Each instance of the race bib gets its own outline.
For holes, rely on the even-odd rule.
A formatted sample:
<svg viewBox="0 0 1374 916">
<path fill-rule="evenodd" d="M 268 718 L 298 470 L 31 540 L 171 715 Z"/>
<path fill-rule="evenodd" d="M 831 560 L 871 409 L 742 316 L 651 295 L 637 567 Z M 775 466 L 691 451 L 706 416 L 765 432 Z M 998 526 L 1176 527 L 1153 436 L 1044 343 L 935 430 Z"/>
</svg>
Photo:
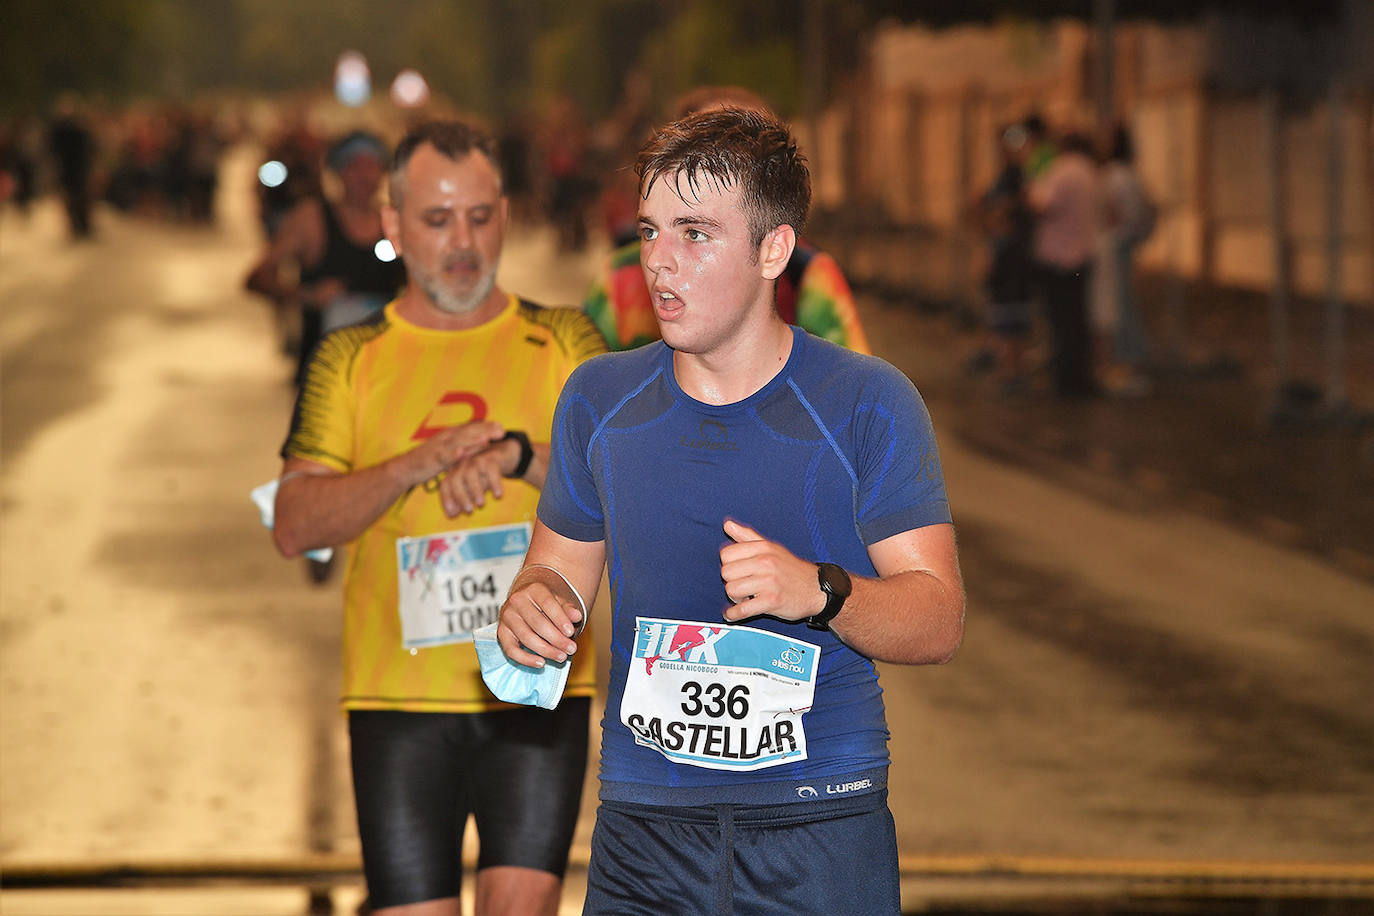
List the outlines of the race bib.
<svg viewBox="0 0 1374 916">
<path fill-rule="evenodd" d="M 807 758 L 803 714 L 812 706 L 820 647 L 755 628 L 637 617 L 635 647 L 620 712 L 620 721 L 632 730 L 638 744 L 654 749 L 676 763 L 725 770 L 754 770 Z"/>
<path fill-rule="evenodd" d="M 497 620 L 500 607 L 527 553 L 532 526 L 527 522 L 481 529 L 452 532 L 397 540 L 399 610 L 404 647 L 411 649 L 471 641 L 473 630 Z"/>
</svg>

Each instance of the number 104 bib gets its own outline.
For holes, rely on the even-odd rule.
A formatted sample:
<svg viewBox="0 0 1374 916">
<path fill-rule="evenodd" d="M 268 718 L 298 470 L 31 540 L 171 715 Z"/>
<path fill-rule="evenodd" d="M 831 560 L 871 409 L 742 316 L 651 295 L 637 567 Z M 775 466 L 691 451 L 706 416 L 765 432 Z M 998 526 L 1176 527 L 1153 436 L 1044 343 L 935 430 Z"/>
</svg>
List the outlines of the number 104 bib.
<svg viewBox="0 0 1374 916">
<path fill-rule="evenodd" d="M 531 529 L 529 522 L 396 540 L 398 568 L 398 601 L 404 647 L 413 649 L 472 640 L 472 631 L 496 620 L 502 603 L 528 549 Z"/>
<path fill-rule="evenodd" d="M 655 749 L 675 763 L 726 770 L 754 770 L 805 759 L 807 755 L 802 716 L 812 706 L 820 647 L 751 627 L 637 617 L 634 649 L 619 718 L 634 733 L 637 743 Z"/>
</svg>

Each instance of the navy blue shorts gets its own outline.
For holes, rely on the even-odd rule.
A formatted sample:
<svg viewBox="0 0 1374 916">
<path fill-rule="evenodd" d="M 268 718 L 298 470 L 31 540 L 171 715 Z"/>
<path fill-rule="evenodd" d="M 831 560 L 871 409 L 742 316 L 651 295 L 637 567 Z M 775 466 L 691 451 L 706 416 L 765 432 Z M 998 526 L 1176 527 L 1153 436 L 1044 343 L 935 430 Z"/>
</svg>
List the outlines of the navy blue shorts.
<svg viewBox="0 0 1374 916">
<path fill-rule="evenodd" d="M 895 828 L 885 790 L 845 800 L 770 806 L 723 805 L 695 807 L 659 807 L 602 801 L 594 828 L 584 916 L 795 916 L 802 914 L 893 916 L 900 913 L 900 889 Z"/>
<path fill-rule="evenodd" d="M 521 866 L 563 875 L 579 812 L 586 767 L 590 699 L 566 697 L 555 710 L 528 708 L 466 714 L 352 710 L 349 717 L 354 788 L 365 875 L 373 908 L 458 896 L 461 888 L 463 832 L 469 815 L 474 817 L 480 843 L 478 867 Z"/>
</svg>

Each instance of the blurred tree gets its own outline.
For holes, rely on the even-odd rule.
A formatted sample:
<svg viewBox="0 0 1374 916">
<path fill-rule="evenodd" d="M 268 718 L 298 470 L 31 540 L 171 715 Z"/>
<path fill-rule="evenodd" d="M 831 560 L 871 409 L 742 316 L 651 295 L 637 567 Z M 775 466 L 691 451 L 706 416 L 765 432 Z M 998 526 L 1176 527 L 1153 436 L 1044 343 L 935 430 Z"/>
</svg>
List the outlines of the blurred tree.
<svg viewBox="0 0 1374 916">
<path fill-rule="evenodd" d="M 644 56 L 645 40 L 661 23 L 661 5 L 655 0 L 583 0 L 575 5 L 555 0 L 544 0 L 543 26 L 531 29 L 532 40 L 525 102 L 539 104 L 556 95 L 568 96 L 583 111 L 594 117 L 602 116 L 613 107 L 618 98 L 626 72 L 634 68 Z"/>
<path fill-rule="evenodd" d="M 799 109 L 803 66 L 819 67 L 821 85 L 810 86 L 811 95 L 828 95 L 857 61 L 866 32 L 884 17 L 940 25 L 1013 16 L 1035 19 L 1090 15 L 1091 0 L 753 0 L 517 0 L 49 0 L 2 0 L 0 8 L 0 112 L 44 109 L 64 90 L 118 101 L 135 95 L 182 98 L 206 90 L 233 88 L 272 91 L 328 86 L 337 54 L 350 47 L 368 56 L 379 93 L 403 66 L 417 67 L 437 90 L 466 108 L 492 117 L 527 108 L 557 92 L 569 95 L 590 118 L 600 118 L 614 105 L 627 70 L 639 66 L 649 75 L 661 106 L 685 88 L 706 83 L 740 83 L 761 92 L 785 115 Z M 1117 18 L 1195 18 L 1214 8 L 1311 19 L 1338 15 L 1339 0 L 1116 0 Z M 803 23 L 809 11 L 821 40 L 803 52 Z"/>
<path fill-rule="evenodd" d="M 954 4 L 946 0 L 862 0 L 873 20 L 889 17 L 936 26 L 943 26 L 972 21 L 989 21 L 1010 16 L 1040 19 L 1067 18 L 1088 19 L 1092 14 L 1092 0 L 962 0 Z M 1309 21 L 1315 18 L 1329 19 L 1339 15 L 1342 0 L 1116 0 L 1116 11 L 1120 18 L 1161 20 L 1196 19 L 1211 11 L 1247 12 L 1255 15 L 1287 17 Z"/>
<path fill-rule="evenodd" d="M 649 42 L 645 60 L 663 59 L 674 61 L 676 72 L 664 75 L 670 80 L 670 96 L 695 86 L 710 84 L 740 84 L 757 91 L 783 115 L 794 113 L 800 100 L 799 52 L 802 23 L 801 4 L 792 0 L 766 0 L 741 6 L 728 0 L 703 0 L 686 6 Z"/>
<path fill-rule="evenodd" d="M 399 20 L 396 30 L 396 64 L 389 72 L 395 72 L 405 66 L 415 67 L 424 75 L 432 90 L 465 109 L 485 114 L 491 112 L 495 104 L 501 64 L 494 43 L 493 24 L 501 21 L 491 17 L 486 3 L 457 3 L 438 0 L 417 5 Z"/>
<path fill-rule="evenodd" d="M 11 112 L 46 109 L 64 91 L 121 98 L 132 92 L 139 58 L 156 52 L 148 40 L 150 7 L 135 0 L 8 0 L 0 8 L 0 107 Z"/>
<path fill-rule="evenodd" d="M 239 18 L 235 14 L 235 0 L 198 0 L 195 4 L 178 0 L 142 0 L 137 52 L 130 54 L 130 92 L 185 100 L 204 88 L 232 86 L 238 69 L 236 55 L 239 44 Z"/>
<path fill-rule="evenodd" d="M 381 15 L 390 5 L 370 4 L 363 0 L 293 0 L 289 4 L 275 0 L 237 0 L 235 10 L 241 29 L 237 58 L 239 63 L 238 84 L 249 88 L 279 90 L 329 86 L 337 56 L 344 50 L 358 50 L 368 58 L 376 76 L 378 46 L 386 41 L 390 16 Z"/>
</svg>

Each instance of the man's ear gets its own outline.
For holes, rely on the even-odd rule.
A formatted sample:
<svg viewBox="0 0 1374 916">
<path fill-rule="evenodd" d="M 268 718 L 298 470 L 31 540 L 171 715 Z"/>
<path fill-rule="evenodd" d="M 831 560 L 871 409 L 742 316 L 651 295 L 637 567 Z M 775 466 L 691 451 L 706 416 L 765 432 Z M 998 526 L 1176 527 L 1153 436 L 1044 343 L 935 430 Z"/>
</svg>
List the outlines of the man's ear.
<svg viewBox="0 0 1374 916">
<path fill-rule="evenodd" d="M 782 224 L 770 231 L 760 243 L 759 256 L 760 274 L 767 280 L 774 280 L 782 274 L 788 263 L 796 244 L 796 234 L 793 226 Z"/>
<path fill-rule="evenodd" d="M 399 227 L 400 219 L 398 211 L 390 205 L 384 205 L 381 211 L 381 218 L 383 234 L 391 243 L 397 257 L 401 256 L 402 252 L 399 236 Z"/>
</svg>

